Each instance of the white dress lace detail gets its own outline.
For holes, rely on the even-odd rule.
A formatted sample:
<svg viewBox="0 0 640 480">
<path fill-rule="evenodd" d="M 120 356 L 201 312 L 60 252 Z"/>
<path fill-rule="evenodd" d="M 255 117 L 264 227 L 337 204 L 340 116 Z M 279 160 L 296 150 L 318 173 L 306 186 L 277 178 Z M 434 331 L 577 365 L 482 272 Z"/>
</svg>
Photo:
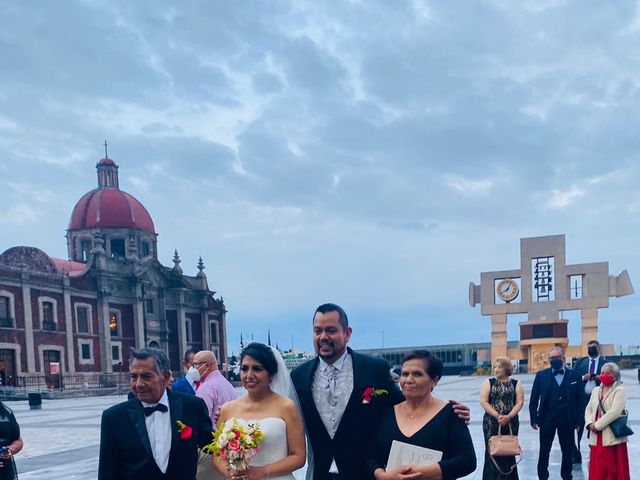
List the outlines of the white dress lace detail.
<svg viewBox="0 0 640 480">
<path fill-rule="evenodd" d="M 271 464 L 288 457 L 288 449 L 286 423 L 282 418 L 276 417 L 268 417 L 257 420 L 253 419 L 249 420 L 258 422 L 265 437 L 260 450 L 252 459 L 250 463 L 251 466 L 261 466 Z M 269 476 L 270 480 L 294 480 L 295 477 L 291 474 L 275 476 Z"/>
</svg>

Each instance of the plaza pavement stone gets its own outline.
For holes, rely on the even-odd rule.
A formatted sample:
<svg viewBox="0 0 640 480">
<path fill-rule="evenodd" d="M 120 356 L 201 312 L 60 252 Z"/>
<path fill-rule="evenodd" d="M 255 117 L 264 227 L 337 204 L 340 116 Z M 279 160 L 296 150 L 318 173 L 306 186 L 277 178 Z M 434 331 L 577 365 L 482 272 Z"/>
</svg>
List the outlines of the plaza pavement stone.
<svg viewBox="0 0 640 480">
<path fill-rule="evenodd" d="M 97 478 L 100 426 L 101 414 L 104 409 L 125 400 L 127 396 L 111 396 L 56 400 L 43 400 L 43 410 L 30 410 L 26 401 L 5 402 L 13 409 L 20 424 L 25 447 L 16 459 L 21 480 L 88 480 Z M 448 376 L 443 378 L 435 391 L 436 398 L 445 399 L 455 399 L 471 407 L 471 422 L 469 426 L 478 458 L 478 469 L 465 479 L 480 479 L 482 475 L 484 448 L 482 428 L 482 417 L 484 413 L 478 402 L 480 386 L 487 377 L 462 377 Z M 525 390 L 525 406 L 520 415 L 520 441 L 524 450 L 524 458 L 519 466 L 520 479 L 536 479 L 536 466 L 538 455 L 538 433 L 529 426 L 528 401 L 534 376 L 527 374 L 513 376 L 523 382 Z M 631 428 L 636 432 L 628 444 L 631 467 L 631 478 L 640 478 L 640 390 L 635 369 L 621 372 L 627 393 Z M 583 437 L 581 448 L 584 461 L 581 466 L 574 466 L 574 480 L 587 479 L 589 449 Z M 560 478 L 560 449 L 556 438 L 551 454 L 550 471 L 552 479 Z M 302 472 L 297 472 L 296 478 L 304 478 Z"/>
</svg>

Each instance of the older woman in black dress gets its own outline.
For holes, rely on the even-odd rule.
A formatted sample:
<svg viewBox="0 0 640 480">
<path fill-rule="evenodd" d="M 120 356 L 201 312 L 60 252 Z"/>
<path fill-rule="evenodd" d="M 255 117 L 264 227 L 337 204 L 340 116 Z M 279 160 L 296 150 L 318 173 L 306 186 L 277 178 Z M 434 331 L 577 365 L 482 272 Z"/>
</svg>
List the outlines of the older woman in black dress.
<svg viewBox="0 0 640 480">
<path fill-rule="evenodd" d="M 456 416 L 450 403 L 434 398 L 432 393 L 442 374 L 442 363 L 427 350 L 411 352 L 404 358 L 400 378 L 400 385 L 406 400 L 388 409 L 383 416 L 379 429 L 373 438 L 369 450 L 368 467 L 373 477 L 378 480 L 439 479 L 455 479 L 473 472 L 476 467 L 476 458 L 472 441 L 468 428 L 465 423 Z M 387 469 L 387 463 L 393 440 L 442 452 L 442 458 L 439 462 L 428 465 L 403 465 Z"/>
<path fill-rule="evenodd" d="M 15 465 L 13 461 L 13 456 L 21 450 L 24 445 L 20 436 L 20 428 L 11 409 L 5 405 L 0 400 L 0 447 L 7 447 L 0 454 L 0 480 L 13 480 L 16 476 Z"/>
<path fill-rule="evenodd" d="M 480 403 L 486 413 L 483 418 L 483 428 L 485 444 L 485 457 L 482 480 L 518 480 L 518 475 L 515 457 L 494 457 L 496 464 L 494 464 L 488 452 L 488 441 L 491 436 L 497 435 L 499 426 L 502 426 L 501 434 L 518 434 L 519 426 L 518 414 L 524 403 L 524 390 L 521 382 L 511 378 L 513 367 L 509 358 L 498 356 L 494 362 L 493 368 L 495 377 L 485 380 L 481 388 Z"/>
</svg>

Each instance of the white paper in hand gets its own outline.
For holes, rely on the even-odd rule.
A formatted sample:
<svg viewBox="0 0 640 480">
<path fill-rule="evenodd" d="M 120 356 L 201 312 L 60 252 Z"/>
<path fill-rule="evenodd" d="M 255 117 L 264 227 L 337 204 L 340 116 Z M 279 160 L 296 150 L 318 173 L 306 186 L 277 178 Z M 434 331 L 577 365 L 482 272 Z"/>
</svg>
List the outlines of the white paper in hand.
<svg viewBox="0 0 640 480">
<path fill-rule="evenodd" d="M 397 467 L 407 465 L 425 466 L 437 463 L 442 459 L 442 452 L 427 448 L 417 446 L 394 440 L 393 440 L 386 469 L 388 470 Z"/>
</svg>

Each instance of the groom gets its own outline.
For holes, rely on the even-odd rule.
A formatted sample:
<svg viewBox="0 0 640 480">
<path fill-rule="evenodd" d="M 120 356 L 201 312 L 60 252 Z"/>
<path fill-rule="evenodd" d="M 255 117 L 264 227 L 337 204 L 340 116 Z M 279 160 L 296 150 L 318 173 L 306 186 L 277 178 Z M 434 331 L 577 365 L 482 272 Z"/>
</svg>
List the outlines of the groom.
<svg viewBox="0 0 640 480">
<path fill-rule="evenodd" d="M 347 345 L 352 333 L 345 311 L 338 305 L 328 303 L 317 307 L 313 321 L 313 341 L 318 358 L 306 362 L 295 369 L 291 375 L 300 403 L 313 454 L 314 467 L 312 472 L 307 470 L 307 479 L 320 480 L 332 479 L 357 480 L 368 478 L 365 462 L 369 440 L 373 435 L 385 407 L 394 405 L 404 400 L 399 388 L 391 379 L 388 365 L 385 361 L 354 352 Z M 456 412 L 462 419 L 469 419 L 469 408 L 456 404 Z M 372 389 L 378 390 L 380 394 L 372 396 L 368 393 Z"/>
<path fill-rule="evenodd" d="M 169 360 L 163 351 L 150 348 L 143 348 L 133 352 L 130 364 L 131 387 L 136 397 L 105 410 L 102 417 L 98 480 L 155 480 L 161 478 L 167 480 L 195 480 L 198 457 L 198 446 L 204 446 L 212 441 L 212 425 L 204 402 L 200 398 L 172 392 L 167 387 L 170 376 Z M 178 425 L 179 421 L 183 424 L 183 429 Z"/>
</svg>

